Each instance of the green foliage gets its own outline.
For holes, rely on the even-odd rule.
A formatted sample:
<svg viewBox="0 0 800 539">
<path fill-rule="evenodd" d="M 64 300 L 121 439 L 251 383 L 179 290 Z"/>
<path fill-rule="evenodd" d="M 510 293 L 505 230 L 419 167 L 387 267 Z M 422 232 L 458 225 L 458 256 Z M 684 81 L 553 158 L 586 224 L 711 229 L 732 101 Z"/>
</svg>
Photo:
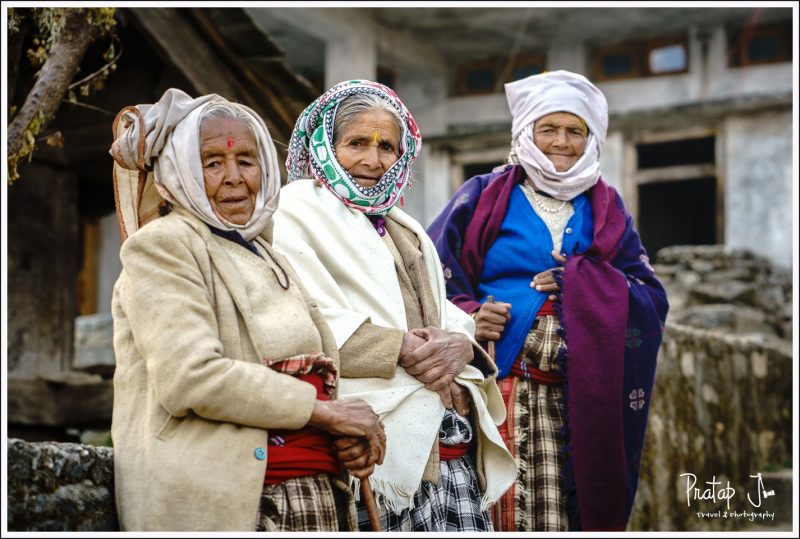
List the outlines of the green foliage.
<svg viewBox="0 0 800 539">
<path fill-rule="evenodd" d="M 31 64 L 37 71 L 33 78 L 38 78 L 42 67 L 53 52 L 53 47 L 63 33 L 66 23 L 67 9 L 77 8 L 37 8 L 17 9 L 9 8 L 8 17 L 8 27 L 10 35 L 18 32 L 25 17 L 30 15 L 35 31 L 32 37 L 32 47 L 26 51 L 26 55 Z M 116 8 L 84 8 L 88 23 L 99 28 L 100 37 L 110 37 L 108 49 L 103 53 L 103 58 L 107 63 L 98 70 L 72 84 L 67 88 L 68 96 L 67 101 L 74 104 L 79 104 L 77 94 L 86 98 L 94 91 L 98 91 L 104 88 L 107 77 L 117 69 L 116 63 L 122 52 L 114 32 L 116 21 L 114 17 Z M 36 140 L 43 127 L 49 122 L 50 118 L 45 118 L 41 111 L 37 111 L 32 120 L 24 130 L 22 147 L 17 153 L 8 156 L 9 172 L 9 183 L 13 183 L 19 176 L 17 167 L 26 157 L 29 162 L 36 147 Z M 48 145 L 60 147 L 64 142 L 59 133 L 46 137 Z M 14 117 L 16 109 L 12 108 L 10 118 Z"/>
<path fill-rule="evenodd" d="M 91 24 L 100 28 L 101 30 L 101 34 L 107 34 L 115 27 L 116 23 L 114 16 L 116 12 L 116 8 L 93 8 L 87 10 L 87 18 Z"/>
<path fill-rule="evenodd" d="M 89 439 L 84 442 L 88 445 L 104 447 L 113 447 L 113 444 L 110 431 L 106 431 L 97 434 L 97 435 Z"/>
<path fill-rule="evenodd" d="M 13 183 L 19 177 L 18 168 L 18 164 L 27 157 L 29 163 L 32 158 L 32 154 L 36 147 L 36 138 L 45 122 L 44 114 L 40 111 L 39 110 L 23 132 L 23 139 L 21 149 L 14 155 L 9 155 L 8 159 L 9 169 L 9 183 Z"/>
<path fill-rule="evenodd" d="M 9 8 L 7 14 L 8 12 L 8 32 L 10 36 L 19 32 L 24 16 L 17 11 L 13 8 Z"/>
<path fill-rule="evenodd" d="M 782 463 L 769 463 L 763 467 L 761 471 L 766 473 L 773 472 L 778 472 L 787 469 L 792 469 L 792 464 L 791 460 L 787 460 Z"/>
</svg>

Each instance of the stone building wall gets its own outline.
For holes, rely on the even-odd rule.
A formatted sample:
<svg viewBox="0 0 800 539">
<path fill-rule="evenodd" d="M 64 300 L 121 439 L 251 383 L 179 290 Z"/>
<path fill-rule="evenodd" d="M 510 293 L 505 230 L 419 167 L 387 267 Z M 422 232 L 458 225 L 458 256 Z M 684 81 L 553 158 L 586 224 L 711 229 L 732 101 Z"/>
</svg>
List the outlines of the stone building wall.
<svg viewBox="0 0 800 539">
<path fill-rule="evenodd" d="M 725 176 L 725 242 L 733 248 L 746 247 L 787 269 L 792 266 L 792 221 L 793 217 L 792 174 L 793 160 L 787 157 L 792 154 L 792 135 L 794 124 L 791 108 L 780 110 L 766 111 L 759 114 L 729 116 L 724 122 L 723 141 Z"/>
</svg>

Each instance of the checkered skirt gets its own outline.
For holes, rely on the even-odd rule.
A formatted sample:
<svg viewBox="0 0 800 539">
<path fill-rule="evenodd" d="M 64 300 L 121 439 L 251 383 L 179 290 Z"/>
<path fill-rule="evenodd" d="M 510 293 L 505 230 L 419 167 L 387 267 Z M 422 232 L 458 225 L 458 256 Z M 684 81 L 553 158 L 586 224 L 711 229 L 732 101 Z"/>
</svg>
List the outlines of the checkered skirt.
<svg viewBox="0 0 800 539">
<path fill-rule="evenodd" d="M 496 531 L 568 531 L 568 522 L 561 473 L 565 458 L 563 453 L 564 439 L 562 431 L 566 412 L 564 407 L 562 385 L 542 384 L 509 376 L 498 382 L 507 406 L 507 446 L 519 465 L 519 472 L 514 484 L 494 507 L 493 517 Z M 543 371 L 559 371 L 555 356 L 560 348 L 566 345 L 557 332 L 560 323 L 555 315 L 537 317 L 520 353 L 526 363 Z"/>
<path fill-rule="evenodd" d="M 413 499 L 413 509 L 403 510 L 399 515 L 389 510 L 381 503 L 377 504 L 383 531 L 414 531 L 437 532 L 476 531 L 492 531 L 492 525 L 489 513 L 480 509 L 482 494 L 476 472 L 473 458 L 469 453 L 461 457 L 448 461 L 440 461 L 440 478 L 436 484 L 424 480 Z M 439 433 L 439 442 L 448 445 L 470 441 L 473 435 L 471 426 L 467 420 L 451 411 L 446 411 Z M 357 504 L 359 530 L 364 531 L 372 531 L 365 505 L 360 500 Z"/>
<path fill-rule="evenodd" d="M 414 499 L 414 508 L 403 510 L 399 515 L 389 510 L 381 503 L 377 504 L 381 523 L 382 531 L 399 532 L 435 532 L 492 531 L 492 525 L 489 513 L 480 509 L 481 492 L 471 456 L 466 455 L 457 459 L 440 463 L 441 474 L 437 485 L 424 480 Z M 372 531 L 365 505 L 360 500 L 357 504 L 359 531 Z"/>
<path fill-rule="evenodd" d="M 356 517 L 352 494 L 348 486 L 340 479 L 329 474 L 319 474 L 291 479 L 277 484 L 265 484 L 262 492 L 255 531 L 306 532 L 355 531 Z"/>
</svg>

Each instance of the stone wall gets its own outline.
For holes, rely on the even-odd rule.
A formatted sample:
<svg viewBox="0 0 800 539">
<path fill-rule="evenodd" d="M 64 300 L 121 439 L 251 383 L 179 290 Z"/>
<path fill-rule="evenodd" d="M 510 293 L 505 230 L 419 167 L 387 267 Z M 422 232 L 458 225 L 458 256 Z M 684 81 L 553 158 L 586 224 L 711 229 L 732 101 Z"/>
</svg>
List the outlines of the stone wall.
<svg viewBox="0 0 800 539">
<path fill-rule="evenodd" d="M 775 520 L 755 522 L 762 525 L 791 526 L 791 490 L 780 497 L 765 499 L 760 509 L 754 509 L 747 499 L 748 492 L 755 499 L 756 483 L 750 476 L 791 466 L 792 452 L 792 353 L 789 344 L 764 343 L 751 336 L 739 336 L 668 323 L 660 352 L 639 488 L 628 530 L 691 530 L 738 529 L 751 525 L 747 519 L 700 518 L 696 512 L 713 513 L 727 507 L 724 501 L 687 499 L 687 473 L 693 474 L 701 491 L 708 488 L 707 481 L 721 481 L 717 490 L 726 486 L 729 480 L 736 493 L 730 504 L 730 510 L 769 511 L 775 514 Z M 765 478 L 767 490 L 773 488 Z"/>
<path fill-rule="evenodd" d="M 790 271 L 775 266 L 765 258 L 757 256 L 750 251 L 723 246 L 676 246 L 664 248 L 657 253 L 654 269 L 665 286 L 670 303 L 669 320 L 696 327 L 740 334 L 749 334 L 768 340 L 780 339 L 790 342 L 792 337 L 792 277 Z"/>
<path fill-rule="evenodd" d="M 671 307 L 659 357 L 639 489 L 628 530 L 695 530 L 742 529 L 752 525 L 791 530 L 792 409 L 792 276 L 749 252 L 719 246 L 667 247 L 658 253 L 654 267 L 666 287 Z M 687 481 L 692 478 L 681 474 L 694 474 L 701 496 L 710 481 L 720 481 L 716 491 L 729 485 L 736 490 L 729 509 L 776 513 L 774 520 L 713 517 L 698 517 L 697 512 L 712 513 L 729 508 L 724 501 L 693 499 L 694 490 L 687 501 Z M 764 499 L 760 508 L 754 508 L 746 496 L 756 497 L 756 480 L 749 477 L 761 472 L 766 490 L 776 490 L 776 496 Z"/>
<path fill-rule="evenodd" d="M 9 531 L 109 531 L 118 529 L 114 500 L 113 452 L 111 448 L 68 443 L 30 443 L 13 438 L 8 441 L 8 497 L 7 506 Z"/>
</svg>

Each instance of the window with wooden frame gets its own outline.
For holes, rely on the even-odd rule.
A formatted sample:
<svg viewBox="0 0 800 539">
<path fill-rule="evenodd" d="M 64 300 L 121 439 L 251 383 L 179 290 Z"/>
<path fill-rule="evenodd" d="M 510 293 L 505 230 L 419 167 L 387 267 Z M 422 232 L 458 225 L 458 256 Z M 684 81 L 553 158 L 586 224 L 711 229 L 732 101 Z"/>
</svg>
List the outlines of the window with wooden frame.
<svg viewBox="0 0 800 539">
<path fill-rule="evenodd" d="M 593 56 L 593 80 L 598 81 L 606 81 L 641 77 L 641 64 L 638 49 L 634 43 L 623 43 L 618 45 L 600 47 L 595 50 Z"/>
<path fill-rule="evenodd" d="M 600 81 L 608 81 L 644 77 L 678 74 L 688 72 L 688 41 L 686 35 L 680 36 L 668 36 L 649 39 L 634 40 L 612 45 L 598 47 L 594 50 L 592 64 L 593 80 Z"/>
<path fill-rule="evenodd" d="M 684 73 L 688 72 L 688 44 L 686 36 L 674 36 L 648 40 L 645 44 L 644 69 L 644 75 L 651 76 Z"/>
<path fill-rule="evenodd" d="M 470 62 L 459 66 L 456 92 L 460 95 L 477 95 L 494 93 L 496 84 L 501 66 L 497 59 L 487 59 Z"/>
<path fill-rule="evenodd" d="M 791 23 L 778 24 L 761 26 L 751 26 L 729 31 L 729 41 L 730 45 L 728 57 L 730 67 L 736 67 L 792 61 L 791 37 L 792 33 Z"/>
<path fill-rule="evenodd" d="M 505 61 L 501 59 L 489 59 L 479 60 L 459 65 L 456 92 L 459 95 L 480 95 L 501 92 L 503 88 L 503 84 L 543 72 L 545 67 L 545 55 L 532 53 L 517 56 L 510 65 L 505 65 Z"/>
</svg>

